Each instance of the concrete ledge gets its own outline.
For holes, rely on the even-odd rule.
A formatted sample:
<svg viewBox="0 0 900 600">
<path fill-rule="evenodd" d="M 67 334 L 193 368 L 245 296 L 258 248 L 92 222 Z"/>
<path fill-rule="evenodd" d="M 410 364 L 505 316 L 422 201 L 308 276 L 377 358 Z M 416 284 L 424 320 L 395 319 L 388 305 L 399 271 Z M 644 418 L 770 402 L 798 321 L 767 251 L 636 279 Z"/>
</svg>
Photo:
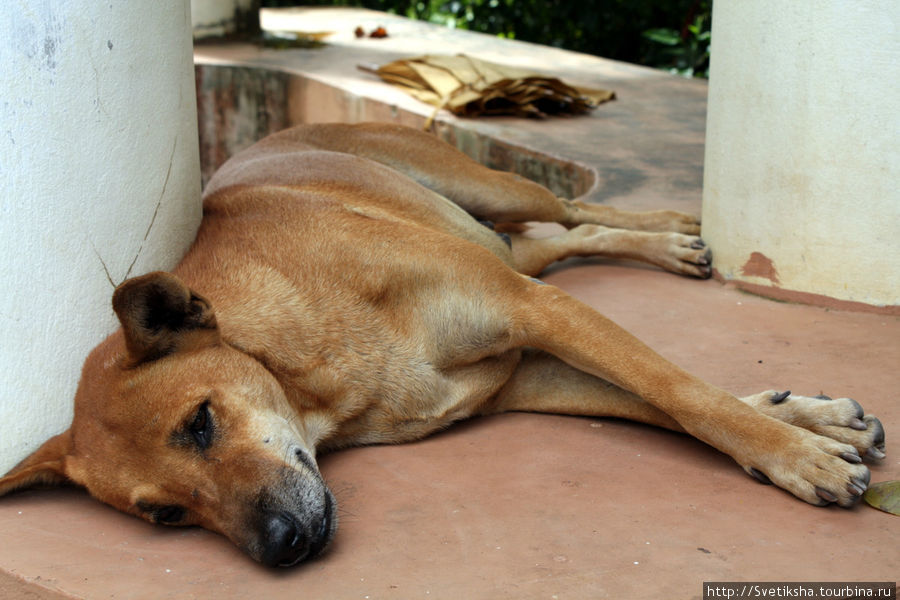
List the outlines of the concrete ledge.
<svg viewBox="0 0 900 600">
<path fill-rule="evenodd" d="M 547 47 L 429 25 L 386 14 L 359 9 L 295 8 L 263 11 L 263 26 L 272 29 L 333 32 L 324 48 L 304 50 L 276 50 L 247 44 L 199 45 L 195 53 L 205 174 L 211 174 L 221 159 L 270 132 L 294 123 L 340 121 L 386 120 L 420 128 L 434 110 L 357 68 L 359 64 L 379 64 L 424 53 L 443 54 L 468 53 L 482 58 L 555 74 L 572 83 L 615 90 L 620 100 L 603 105 L 589 116 L 536 120 L 508 118 L 460 119 L 443 110 L 436 121 L 436 133 L 479 161 L 497 168 L 512 170 L 543 183 L 564 197 L 577 197 L 640 209 L 662 206 L 699 213 L 701 195 L 706 83 L 669 76 L 654 70 Z M 356 26 L 369 30 L 382 24 L 390 35 L 386 39 L 355 38 Z"/>
<path fill-rule="evenodd" d="M 374 114 L 372 120 L 393 121 L 420 128 L 425 124 L 426 116 L 416 113 L 403 112 L 379 98 L 354 98 L 355 111 L 347 111 L 346 90 L 308 79 L 304 75 L 266 67 L 198 63 L 195 67 L 200 128 L 200 144 L 203 184 L 234 153 L 267 135 L 295 124 L 322 121 L 354 121 L 354 115 L 345 112 L 359 113 L 360 105 L 365 105 L 365 113 L 389 112 L 390 116 Z M 591 191 L 597 182 L 596 170 L 585 165 L 528 147 L 493 138 L 479 131 L 478 122 L 463 122 L 457 119 L 451 122 L 440 120 L 434 128 L 436 134 L 480 162 L 497 169 L 516 172 L 549 188 L 562 197 L 572 198 L 584 195 Z M 306 103 L 331 107 L 335 114 L 321 115 L 298 107 Z"/>
</svg>

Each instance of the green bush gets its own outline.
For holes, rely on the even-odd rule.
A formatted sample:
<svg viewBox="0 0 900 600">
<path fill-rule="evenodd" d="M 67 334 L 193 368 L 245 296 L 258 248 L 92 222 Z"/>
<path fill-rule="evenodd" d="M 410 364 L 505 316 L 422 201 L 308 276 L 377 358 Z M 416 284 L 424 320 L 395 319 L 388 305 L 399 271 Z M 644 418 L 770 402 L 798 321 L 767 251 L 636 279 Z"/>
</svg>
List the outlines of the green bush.
<svg viewBox="0 0 900 600">
<path fill-rule="evenodd" d="M 705 76 L 708 66 L 710 0 L 586 0 L 579 2 L 564 0 L 306 0 L 305 5 L 360 6 L 454 27 L 553 46 L 596 55 L 670 70 L 688 76 Z M 292 5 L 297 3 L 284 0 L 264 0 L 264 6 Z"/>
</svg>

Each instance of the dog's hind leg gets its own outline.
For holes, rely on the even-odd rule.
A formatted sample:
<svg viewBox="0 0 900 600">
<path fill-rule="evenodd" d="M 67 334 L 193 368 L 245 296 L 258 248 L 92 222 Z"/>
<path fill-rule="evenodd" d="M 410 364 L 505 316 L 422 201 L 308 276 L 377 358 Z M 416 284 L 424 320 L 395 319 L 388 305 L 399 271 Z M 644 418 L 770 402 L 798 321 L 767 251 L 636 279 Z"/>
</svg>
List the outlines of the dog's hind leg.
<svg viewBox="0 0 900 600">
<path fill-rule="evenodd" d="M 769 417 L 732 395 L 693 376 L 663 358 L 625 331 L 592 309 L 552 286 L 525 282 L 516 295 L 517 301 L 510 310 L 512 343 L 519 346 L 537 348 L 558 357 L 573 367 L 611 383 L 639 397 L 670 417 L 688 433 L 729 455 L 749 473 L 759 474 L 802 499 L 813 504 L 837 503 L 848 507 L 858 500 L 868 483 L 869 473 L 855 447 Z M 651 411 L 644 420 L 659 419 Z"/>
<path fill-rule="evenodd" d="M 359 124 L 319 124 L 286 130 L 267 139 L 267 145 L 283 145 L 289 151 L 291 142 L 299 142 L 323 149 L 354 154 L 390 167 L 451 200 L 475 217 L 499 223 L 536 221 L 561 223 L 568 228 L 583 224 L 596 224 L 641 231 L 674 232 L 695 235 L 700 233 L 699 220 L 694 216 L 675 211 L 630 212 L 598 204 L 559 198 L 544 186 L 512 173 L 493 170 L 475 161 L 454 147 L 423 131 L 386 123 L 363 123 Z"/>
<path fill-rule="evenodd" d="M 662 233 L 638 232 L 585 224 L 548 238 L 535 239 L 522 234 L 511 234 L 511 243 L 515 267 L 519 272 L 529 275 L 536 275 L 553 262 L 574 256 L 596 256 L 631 259 L 653 264 L 675 273 L 707 279 L 711 274 L 711 253 L 702 240 L 694 236 L 677 233 Z"/>
<path fill-rule="evenodd" d="M 526 349 L 522 354 L 521 360 L 511 378 L 492 400 L 481 409 L 480 414 L 485 415 L 513 411 L 534 412 L 601 417 L 611 417 L 627 419 L 682 432 L 683 428 L 671 417 L 634 394 L 599 378 L 574 368 L 554 356 L 538 350 Z"/>
</svg>

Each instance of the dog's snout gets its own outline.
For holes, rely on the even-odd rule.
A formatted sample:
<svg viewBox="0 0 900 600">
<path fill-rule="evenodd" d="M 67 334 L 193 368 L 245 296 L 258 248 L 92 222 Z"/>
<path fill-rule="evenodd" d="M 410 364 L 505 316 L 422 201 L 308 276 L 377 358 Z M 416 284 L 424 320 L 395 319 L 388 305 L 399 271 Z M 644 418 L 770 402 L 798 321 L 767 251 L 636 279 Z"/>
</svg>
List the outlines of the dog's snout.
<svg viewBox="0 0 900 600">
<path fill-rule="evenodd" d="M 275 513 L 268 517 L 265 524 L 265 536 L 264 551 L 260 561 L 270 566 L 291 566 L 303 560 L 308 555 L 309 545 L 294 519 L 286 513 Z"/>
<path fill-rule="evenodd" d="M 317 473 L 318 470 L 314 461 L 310 455 L 301 446 L 294 446 L 291 450 L 293 454 L 293 458 L 300 464 L 307 468 L 310 472 Z"/>
<path fill-rule="evenodd" d="M 332 533 L 331 502 L 327 501 L 325 514 L 313 527 L 311 532 L 305 532 L 293 516 L 285 512 L 271 513 L 265 521 L 265 537 L 262 554 L 259 560 L 264 564 L 275 567 L 287 567 L 295 565 L 307 558 L 312 558 L 317 555 L 328 545 Z"/>
</svg>

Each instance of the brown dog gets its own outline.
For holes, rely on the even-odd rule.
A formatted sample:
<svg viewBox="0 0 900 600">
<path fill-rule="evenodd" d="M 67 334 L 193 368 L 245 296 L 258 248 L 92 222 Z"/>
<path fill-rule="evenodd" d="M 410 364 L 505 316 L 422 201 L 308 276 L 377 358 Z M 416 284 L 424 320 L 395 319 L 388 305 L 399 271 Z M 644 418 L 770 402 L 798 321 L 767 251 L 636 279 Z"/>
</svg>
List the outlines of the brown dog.
<svg viewBox="0 0 900 600">
<path fill-rule="evenodd" d="M 672 211 L 629 214 L 611 208 L 559 199 L 540 186 L 513 175 L 488 170 L 425 133 L 389 125 L 317 125 L 274 134 L 227 162 L 205 191 L 204 218 L 195 243 L 174 274 L 153 273 L 124 282 L 113 294 L 113 307 L 123 326 L 88 355 L 76 397 L 71 429 L 51 439 L 0 480 L 0 494 L 37 484 L 73 481 L 116 508 L 158 523 L 202 526 L 222 533 L 265 565 L 291 565 L 322 552 L 336 531 L 335 502 L 316 467 L 315 452 L 354 445 L 415 440 L 466 417 L 518 410 L 627 418 L 687 432 L 730 455 L 752 476 L 775 483 L 809 503 L 852 505 L 865 490 L 870 476 L 860 456 L 883 457 L 884 433 L 880 423 L 849 399 L 810 398 L 767 392 L 739 400 L 670 364 L 610 321 L 556 288 L 530 278 L 554 260 L 577 254 L 637 258 L 683 274 L 706 277 L 711 269 L 696 219 Z M 514 234 L 504 239 L 469 215 L 498 222 L 556 221 L 570 229 L 545 241 Z"/>
</svg>

